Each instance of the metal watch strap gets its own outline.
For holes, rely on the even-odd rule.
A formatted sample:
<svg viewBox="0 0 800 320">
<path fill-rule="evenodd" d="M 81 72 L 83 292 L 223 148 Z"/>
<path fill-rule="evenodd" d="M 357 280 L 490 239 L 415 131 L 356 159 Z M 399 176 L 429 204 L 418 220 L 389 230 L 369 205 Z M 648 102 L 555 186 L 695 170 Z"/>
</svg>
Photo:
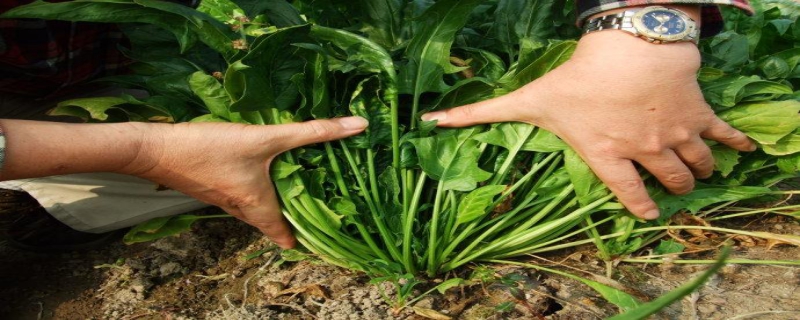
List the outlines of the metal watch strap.
<svg viewBox="0 0 800 320">
<path fill-rule="evenodd" d="M 626 31 L 640 37 L 650 42 L 661 43 L 661 41 L 641 36 L 641 35 L 634 26 L 633 19 L 638 10 L 629 10 L 594 18 L 588 20 L 583 27 L 584 34 L 602 30 L 609 30 L 609 29 Z M 694 31 L 680 41 L 690 41 L 694 43 L 698 43 L 700 28 L 696 28 Z"/>
<path fill-rule="evenodd" d="M 636 34 L 636 31 L 633 25 L 632 19 L 636 12 L 637 11 L 624 11 L 613 14 L 597 17 L 588 20 L 584 26 L 584 33 L 587 33 L 602 30 L 612 29 L 628 31 Z"/>
</svg>

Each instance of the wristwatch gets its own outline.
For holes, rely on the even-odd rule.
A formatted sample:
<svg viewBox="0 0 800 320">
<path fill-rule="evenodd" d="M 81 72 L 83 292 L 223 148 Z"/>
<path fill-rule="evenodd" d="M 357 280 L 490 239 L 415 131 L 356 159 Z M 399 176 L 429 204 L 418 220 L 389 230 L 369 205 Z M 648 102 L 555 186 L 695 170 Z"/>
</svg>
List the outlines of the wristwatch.
<svg viewBox="0 0 800 320">
<path fill-rule="evenodd" d="M 585 24 L 583 28 L 585 34 L 603 30 L 620 30 L 628 32 L 649 42 L 658 44 L 688 41 L 697 43 L 700 31 L 695 21 L 682 11 L 659 6 L 649 6 L 639 9 L 634 9 L 589 19 Z"/>
</svg>

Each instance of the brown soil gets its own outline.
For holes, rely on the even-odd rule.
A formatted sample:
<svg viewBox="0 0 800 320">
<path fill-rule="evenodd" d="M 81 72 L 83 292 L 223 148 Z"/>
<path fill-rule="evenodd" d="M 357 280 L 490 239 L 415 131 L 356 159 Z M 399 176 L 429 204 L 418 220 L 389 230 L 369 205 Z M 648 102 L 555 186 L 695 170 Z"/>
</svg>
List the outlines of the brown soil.
<svg viewBox="0 0 800 320">
<path fill-rule="evenodd" d="M 293 262 L 282 260 L 278 250 L 267 251 L 259 256 L 258 251 L 274 248 L 250 227 L 233 219 L 199 222 L 194 232 L 149 243 L 127 246 L 115 241 L 100 250 L 79 253 L 37 254 L 22 252 L 1 244 L 0 319 L 388 319 L 444 319 L 448 316 L 459 319 L 602 319 L 619 311 L 588 287 L 576 281 L 519 267 L 493 265 L 489 271 L 495 277 L 504 277 L 508 282 L 479 282 L 426 296 L 411 307 L 394 310 L 381 291 L 366 275 L 330 266 L 312 259 Z M 724 270 L 691 296 L 658 313 L 660 319 L 800 319 L 800 267 L 762 265 L 727 265 Z M 689 280 L 707 266 L 673 264 L 651 265 L 624 263 L 616 266 L 613 281 L 644 300 L 652 299 Z M 799 260 L 800 248 L 780 245 L 768 251 L 762 244 L 749 247 L 740 242 L 733 255 L 737 258 Z M 606 267 L 588 248 L 583 251 L 564 252 L 545 257 L 602 276 Z M 800 236 L 800 226 L 797 221 L 771 218 L 758 221 L 758 228 Z M 392 283 L 381 284 L 389 300 L 396 299 Z M 468 277 L 477 267 L 472 266 L 447 276 Z M 414 297 L 431 286 L 423 284 L 415 288 Z M 714 258 L 711 252 L 687 257 L 692 258 Z"/>
</svg>

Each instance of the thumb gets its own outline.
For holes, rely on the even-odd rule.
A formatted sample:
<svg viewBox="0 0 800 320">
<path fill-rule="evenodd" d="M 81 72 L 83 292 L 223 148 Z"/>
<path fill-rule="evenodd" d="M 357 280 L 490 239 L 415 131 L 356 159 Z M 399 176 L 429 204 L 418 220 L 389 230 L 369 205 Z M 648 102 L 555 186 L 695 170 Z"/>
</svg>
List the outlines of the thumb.
<svg viewBox="0 0 800 320">
<path fill-rule="evenodd" d="M 421 119 L 425 121 L 437 120 L 437 125 L 445 127 L 462 127 L 480 124 L 500 122 L 519 121 L 523 121 L 521 112 L 513 109 L 526 103 L 523 101 L 514 101 L 515 97 L 520 95 L 513 93 L 491 99 L 471 104 L 444 110 L 427 113 L 422 115 Z"/>
<path fill-rule="evenodd" d="M 257 228 L 273 242 L 282 248 L 286 249 L 293 248 L 296 244 L 296 239 L 292 233 L 291 227 L 283 215 L 281 211 L 275 189 L 272 183 L 267 180 L 259 179 L 251 186 L 246 186 L 242 189 L 242 193 L 250 196 L 240 198 L 236 198 L 232 201 L 224 202 L 222 207 L 225 211 L 243 221 Z"/>
<path fill-rule="evenodd" d="M 315 120 L 304 122 L 270 126 L 270 134 L 277 145 L 277 148 L 283 151 L 314 143 L 330 141 L 345 138 L 362 132 L 368 125 L 368 121 L 361 117 L 354 116 L 348 117 L 319 120 Z"/>
</svg>

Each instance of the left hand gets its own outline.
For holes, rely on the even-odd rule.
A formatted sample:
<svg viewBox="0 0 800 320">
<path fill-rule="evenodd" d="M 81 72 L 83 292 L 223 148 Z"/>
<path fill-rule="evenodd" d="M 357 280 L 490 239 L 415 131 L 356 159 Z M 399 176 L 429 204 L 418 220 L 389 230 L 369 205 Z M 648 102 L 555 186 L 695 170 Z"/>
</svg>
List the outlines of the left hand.
<svg viewBox="0 0 800 320">
<path fill-rule="evenodd" d="M 293 248 L 296 242 L 289 225 L 282 215 L 276 193 L 269 175 L 270 164 L 280 153 L 309 144 L 345 138 L 362 132 L 368 123 L 364 118 L 350 117 L 277 125 L 247 125 L 232 123 L 181 123 L 172 125 L 156 124 L 143 124 L 146 136 L 134 160 L 118 172 L 134 175 L 160 183 L 209 204 L 218 206 L 230 214 L 257 228 L 282 248 Z"/>
<path fill-rule="evenodd" d="M 459 127 L 483 123 L 515 121 L 530 123 L 555 133 L 578 153 L 632 214 L 645 219 L 656 219 L 659 215 L 658 206 L 649 196 L 634 163 L 638 163 L 651 173 L 670 191 L 677 194 L 684 194 L 693 190 L 695 178 L 708 178 L 712 173 L 715 161 L 703 138 L 717 141 L 741 151 L 752 151 L 756 147 L 745 135 L 718 118 L 704 100 L 695 76 L 700 64 L 699 50 L 693 43 L 651 44 L 621 31 L 602 31 L 583 36 L 570 60 L 546 75 L 507 95 L 478 103 L 422 115 L 425 120 L 438 120 L 438 126 Z"/>
</svg>

